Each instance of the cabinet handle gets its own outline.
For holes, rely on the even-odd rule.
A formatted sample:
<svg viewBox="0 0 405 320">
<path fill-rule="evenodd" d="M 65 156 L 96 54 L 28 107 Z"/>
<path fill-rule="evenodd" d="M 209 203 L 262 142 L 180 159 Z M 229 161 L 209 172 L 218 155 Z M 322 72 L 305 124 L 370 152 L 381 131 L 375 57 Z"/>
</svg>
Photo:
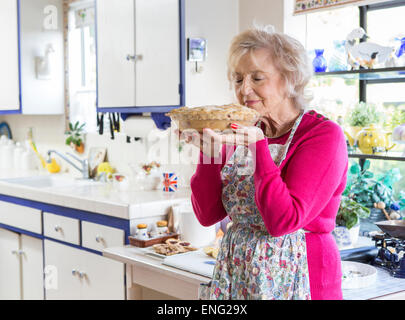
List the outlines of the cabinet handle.
<svg viewBox="0 0 405 320">
<path fill-rule="evenodd" d="M 12 254 L 14 254 L 20 256 L 24 255 L 26 253 L 22 250 L 12 250 Z"/>
<path fill-rule="evenodd" d="M 95 239 L 97 243 L 98 242 L 99 243 L 104 241 L 103 237 L 98 235 L 97 235 Z"/>
<path fill-rule="evenodd" d="M 142 60 L 143 56 L 141 55 L 132 55 L 128 54 L 126 58 L 127 61 L 137 61 Z"/>
<path fill-rule="evenodd" d="M 81 278 L 81 279 L 86 277 L 87 276 L 85 272 L 80 271 L 79 274 L 79 278 Z"/>
<path fill-rule="evenodd" d="M 72 270 L 72 274 L 73 276 L 77 275 L 78 271 L 74 269 Z"/>
<path fill-rule="evenodd" d="M 59 226 L 57 224 L 54 228 L 55 231 L 58 232 L 62 230 L 63 229 Z"/>
</svg>

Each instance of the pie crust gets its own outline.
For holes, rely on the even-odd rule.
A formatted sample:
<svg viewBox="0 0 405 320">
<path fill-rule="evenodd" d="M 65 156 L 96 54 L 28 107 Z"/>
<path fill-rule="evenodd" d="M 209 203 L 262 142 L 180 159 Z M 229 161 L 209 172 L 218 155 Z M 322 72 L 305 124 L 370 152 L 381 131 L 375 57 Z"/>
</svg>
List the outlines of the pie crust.
<svg viewBox="0 0 405 320">
<path fill-rule="evenodd" d="M 218 106 L 214 105 L 190 108 L 192 107 L 183 107 L 171 110 L 167 115 L 176 123 L 180 131 L 191 129 L 197 130 L 201 133 L 204 128 L 209 128 L 216 131 L 224 131 L 230 128 L 230 124 L 236 122 L 241 125 L 250 126 L 254 125 L 260 119 L 260 114 L 256 111 L 248 107 L 236 104 L 227 104 Z"/>
</svg>

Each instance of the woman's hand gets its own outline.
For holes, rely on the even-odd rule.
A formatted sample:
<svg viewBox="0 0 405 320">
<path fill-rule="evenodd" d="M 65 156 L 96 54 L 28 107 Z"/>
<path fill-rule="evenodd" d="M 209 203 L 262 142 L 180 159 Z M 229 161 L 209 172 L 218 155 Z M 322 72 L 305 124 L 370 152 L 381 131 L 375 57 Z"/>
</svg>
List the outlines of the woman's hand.
<svg viewBox="0 0 405 320">
<path fill-rule="evenodd" d="M 195 130 L 185 130 L 180 132 L 180 139 L 184 138 L 186 143 L 191 143 L 200 149 L 202 153 L 211 158 L 217 158 L 220 154 L 223 142 L 222 141 L 222 136 L 214 131 L 208 128 L 204 129 L 202 134 Z"/>
<path fill-rule="evenodd" d="M 234 123 L 231 126 L 234 133 L 232 134 L 223 134 L 222 139 L 223 143 L 247 146 L 265 138 L 265 136 L 261 128 L 254 126 L 244 126 Z"/>
</svg>

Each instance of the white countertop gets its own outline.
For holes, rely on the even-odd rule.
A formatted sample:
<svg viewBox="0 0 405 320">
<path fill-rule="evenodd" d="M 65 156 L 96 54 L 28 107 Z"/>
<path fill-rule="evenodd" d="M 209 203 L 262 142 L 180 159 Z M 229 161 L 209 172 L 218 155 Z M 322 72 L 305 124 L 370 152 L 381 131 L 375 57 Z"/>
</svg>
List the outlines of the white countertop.
<svg viewBox="0 0 405 320">
<path fill-rule="evenodd" d="M 160 212 L 169 206 L 185 201 L 190 200 L 191 194 L 190 188 L 186 188 L 180 189 L 175 192 L 163 192 L 162 190 L 144 191 L 123 191 L 119 190 L 110 183 L 98 183 L 82 185 L 79 183 L 75 185 L 36 188 L 3 181 L 0 180 L 0 194 L 55 205 L 112 216 L 119 218 L 127 219 L 140 218 L 148 216 L 152 213 Z M 31 172 L 23 171 L 16 172 L 12 170 L 0 170 L 0 179 L 27 177 L 35 175 L 50 175 L 49 173 L 36 171 Z M 66 177 L 66 174 L 53 174 L 52 176 Z"/>
</svg>

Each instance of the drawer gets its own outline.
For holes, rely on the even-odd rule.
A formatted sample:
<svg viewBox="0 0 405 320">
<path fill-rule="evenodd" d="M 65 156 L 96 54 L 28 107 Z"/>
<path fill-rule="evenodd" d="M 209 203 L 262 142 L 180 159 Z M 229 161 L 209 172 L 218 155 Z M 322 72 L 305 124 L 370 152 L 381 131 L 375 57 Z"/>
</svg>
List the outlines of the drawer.
<svg viewBox="0 0 405 320">
<path fill-rule="evenodd" d="M 104 248 L 118 246 L 123 246 L 125 243 L 125 234 L 123 230 L 111 227 L 85 221 L 82 221 L 82 246 L 93 250 L 102 251 Z"/>
<path fill-rule="evenodd" d="M 41 210 L 23 206 L 7 202 L 0 201 L 0 223 L 32 232 L 39 234 L 42 234 L 41 214 Z"/>
<path fill-rule="evenodd" d="M 51 238 L 66 242 L 73 244 L 80 245 L 80 224 L 79 220 L 75 219 L 44 212 L 43 214 L 44 218 L 44 235 Z"/>
</svg>

